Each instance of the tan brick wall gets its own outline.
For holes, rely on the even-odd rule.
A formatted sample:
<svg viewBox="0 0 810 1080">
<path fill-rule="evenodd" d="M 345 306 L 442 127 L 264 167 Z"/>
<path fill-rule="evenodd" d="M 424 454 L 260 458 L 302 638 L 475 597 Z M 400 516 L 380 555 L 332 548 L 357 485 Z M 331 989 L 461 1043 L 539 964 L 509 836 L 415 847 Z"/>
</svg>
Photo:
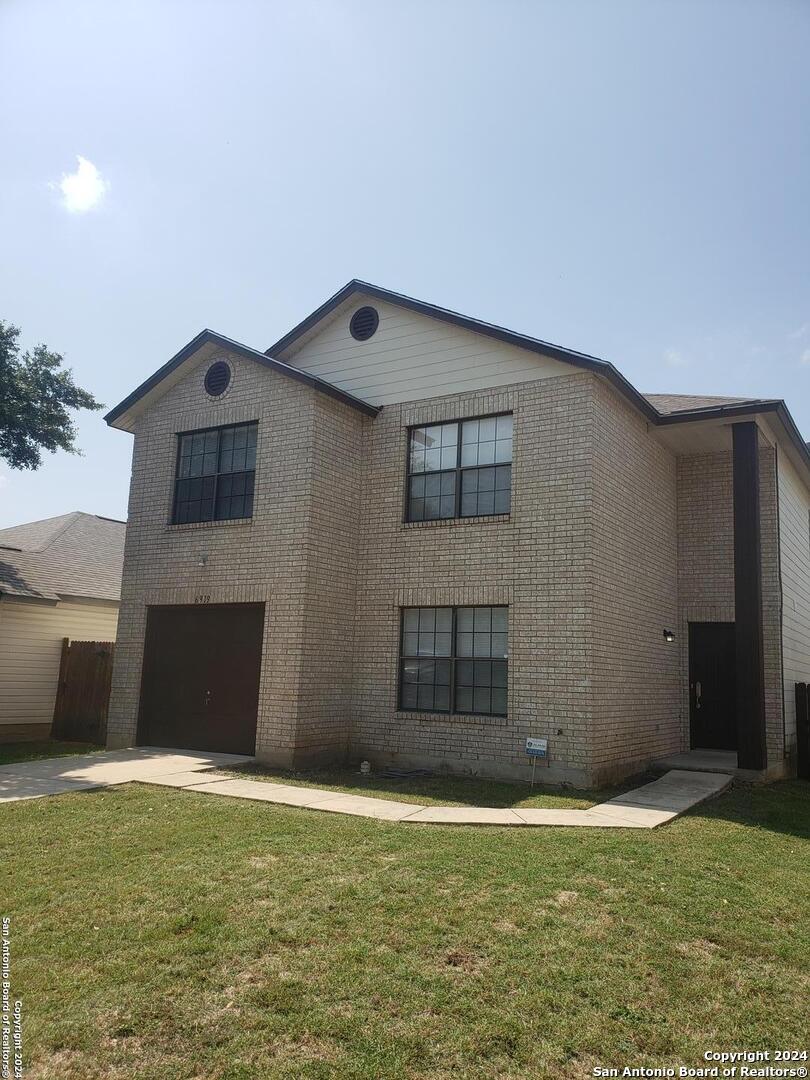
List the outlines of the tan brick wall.
<svg viewBox="0 0 810 1080">
<path fill-rule="evenodd" d="M 587 781 L 592 700 L 589 686 L 588 603 L 593 437 L 593 378 L 585 373 L 573 375 L 499 389 L 386 407 L 366 432 L 359 568 L 352 739 L 352 754 L 403 764 L 428 764 L 490 775 L 529 776 L 529 766 L 524 752 L 526 736 L 549 736 L 551 761 L 546 777 Z M 400 606 L 509 604 L 509 719 L 396 712 Z M 511 517 L 403 524 L 407 426 L 506 411 L 514 413 L 514 455 Z"/>
<path fill-rule="evenodd" d="M 549 737 L 550 763 L 542 778 L 585 784 L 628 773 L 689 741 L 684 660 L 687 618 L 733 618 L 733 558 L 729 549 L 730 462 L 676 458 L 656 441 L 641 418 L 592 374 L 581 373 L 385 407 L 375 420 L 300 383 L 232 355 L 233 383 L 220 399 L 210 399 L 201 388 L 205 367 L 223 351 L 205 347 L 196 366 L 145 411 L 136 425 L 129 522 L 109 729 L 111 745 L 130 745 L 135 737 L 146 611 L 148 604 L 261 601 L 266 607 L 257 732 L 257 755 L 284 766 L 343 756 L 527 778 L 526 736 Z M 508 603 L 510 640 L 508 718 L 478 718 L 396 711 L 400 607 Z M 403 521 L 408 426 L 508 411 L 515 415 L 512 514 L 493 518 L 410 524 Z M 254 516 L 249 522 L 170 526 L 177 432 L 250 420 L 259 421 Z M 763 565 L 768 585 L 766 656 L 769 688 L 774 687 L 775 510 L 773 476 L 764 470 Z M 769 689 L 769 746 L 778 740 L 776 694 Z M 666 647 L 662 630 L 677 627 L 679 646 Z"/>
<path fill-rule="evenodd" d="M 545 777 L 591 783 L 627 774 L 680 747 L 680 673 L 678 647 L 664 642 L 663 629 L 678 627 L 676 457 L 653 438 L 645 422 L 600 381 L 584 374 L 493 391 L 388 407 L 367 431 L 358 607 L 352 754 L 405 764 L 429 764 L 488 774 L 529 775 L 523 744 L 528 735 L 549 737 L 551 763 Z M 509 719 L 471 718 L 396 712 L 400 606 L 509 603 L 510 610 Z M 407 426 L 503 410 L 514 411 L 515 439 L 511 518 L 403 525 Z"/>
<path fill-rule="evenodd" d="M 350 724 L 351 686 L 355 624 L 360 503 L 362 490 L 361 457 L 365 418 L 355 410 L 323 394 L 314 395 L 314 439 L 308 528 L 305 543 L 307 570 L 304 604 L 304 631 L 301 680 L 299 690 L 296 760 L 303 763 L 344 756 L 348 750 Z"/>
<path fill-rule="evenodd" d="M 680 748 L 678 645 L 664 641 L 664 630 L 677 628 L 677 545 L 676 466 L 674 454 L 654 439 L 645 420 L 610 388 L 599 381 L 595 401 L 595 456 L 593 494 L 594 540 L 592 550 L 593 693 L 592 770 L 602 780 L 631 772 Z"/>
<path fill-rule="evenodd" d="M 679 644 L 681 703 L 681 748 L 689 749 L 688 622 L 733 622 L 735 618 L 732 459 L 729 452 L 682 456 L 677 460 L 678 494 L 679 591 Z M 776 489 L 776 456 L 771 446 L 760 449 L 760 475 L 764 661 L 768 762 L 773 764 L 782 758 L 784 752 L 781 659 L 781 604 L 779 566 L 778 509 Z"/>
<path fill-rule="evenodd" d="M 340 512 L 352 532 L 351 515 L 346 508 L 358 491 L 350 473 L 339 483 L 353 446 L 360 444 L 364 416 L 304 385 L 232 355 L 226 355 L 233 372 L 231 386 L 220 398 L 209 398 L 202 388 L 203 374 L 216 353 L 206 349 L 194 368 L 141 416 L 136 427 L 119 630 L 108 731 L 110 746 L 131 745 L 135 738 L 147 604 L 191 604 L 206 595 L 211 603 L 260 601 L 266 604 L 257 732 L 257 751 L 281 764 L 292 764 L 299 746 L 343 748 L 347 737 L 351 639 L 344 634 L 354 605 L 353 552 L 330 515 Z M 170 525 L 178 432 L 252 420 L 259 420 L 254 513 L 252 520 L 180 526 Z M 313 659 L 323 657 L 322 677 L 313 679 Z"/>
</svg>

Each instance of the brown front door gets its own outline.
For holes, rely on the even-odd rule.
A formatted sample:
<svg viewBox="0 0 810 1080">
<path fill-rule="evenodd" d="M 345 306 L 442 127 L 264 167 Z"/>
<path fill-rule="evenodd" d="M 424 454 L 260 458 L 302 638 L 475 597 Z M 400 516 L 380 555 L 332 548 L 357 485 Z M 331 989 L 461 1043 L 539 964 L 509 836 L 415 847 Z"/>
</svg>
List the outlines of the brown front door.
<svg viewBox="0 0 810 1080">
<path fill-rule="evenodd" d="M 735 698 L 735 623 L 689 623 L 689 636 L 690 728 L 692 748 L 732 750 L 737 749 Z"/>
<path fill-rule="evenodd" d="M 235 604 L 231 605 L 155 606 L 148 608 L 137 744 L 245 754 L 254 754 L 261 663 L 264 604 Z"/>
</svg>

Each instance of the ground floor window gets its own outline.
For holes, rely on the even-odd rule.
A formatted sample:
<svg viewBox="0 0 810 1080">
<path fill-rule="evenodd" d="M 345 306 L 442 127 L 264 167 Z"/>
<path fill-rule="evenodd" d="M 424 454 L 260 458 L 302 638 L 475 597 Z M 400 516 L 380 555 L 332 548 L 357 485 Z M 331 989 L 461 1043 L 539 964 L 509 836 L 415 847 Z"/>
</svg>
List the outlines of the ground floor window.
<svg viewBox="0 0 810 1080">
<path fill-rule="evenodd" d="M 399 704 L 400 710 L 505 716 L 507 712 L 508 610 L 506 606 L 459 607 L 403 607 L 401 614 Z"/>
</svg>

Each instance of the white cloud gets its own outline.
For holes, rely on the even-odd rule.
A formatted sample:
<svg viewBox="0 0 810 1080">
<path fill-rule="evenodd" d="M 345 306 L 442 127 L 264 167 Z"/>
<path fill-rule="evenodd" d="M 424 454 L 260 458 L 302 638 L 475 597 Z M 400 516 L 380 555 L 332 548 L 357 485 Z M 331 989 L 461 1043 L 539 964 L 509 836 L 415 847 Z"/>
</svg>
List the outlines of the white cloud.
<svg viewBox="0 0 810 1080">
<path fill-rule="evenodd" d="M 64 174 L 58 184 L 52 185 L 60 190 L 62 197 L 62 204 L 70 213 L 84 213 L 96 206 L 109 188 L 109 184 L 102 176 L 94 164 L 81 156 L 77 156 L 77 169 L 72 173 Z"/>
<path fill-rule="evenodd" d="M 800 366 L 810 367 L 810 347 L 804 350 L 799 359 Z"/>
<path fill-rule="evenodd" d="M 788 333 L 788 338 L 792 340 L 797 340 L 805 336 L 810 328 L 810 323 L 805 323 L 793 331 Z"/>
<path fill-rule="evenodd" d="M 665 350 L 664 357 L 665 365 L 671 368 L 677 368 L 686 366 L 688 364 L 688 360 L 678 351 L 672 348 Z"/>
</svg>

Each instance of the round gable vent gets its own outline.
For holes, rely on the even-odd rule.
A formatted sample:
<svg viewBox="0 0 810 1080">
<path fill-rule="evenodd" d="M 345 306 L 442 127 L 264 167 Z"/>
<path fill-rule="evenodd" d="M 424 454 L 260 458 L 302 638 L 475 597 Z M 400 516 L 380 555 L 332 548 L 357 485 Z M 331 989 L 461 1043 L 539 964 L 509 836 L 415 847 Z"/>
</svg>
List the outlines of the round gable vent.
<svg viewBox="0 0 810 1080">
<path fill-rule="evenodd" d="M 378 312 L 372 307 L 368 306 L 364 306 L 355 311 L 350 320 L 350 332 L 353 338 L 359 341 L 366 341 L 376 332 L 379 322 Z"/>
<path fill-rule="evenodd" d="M 205 389 L 208 394 L 212 396 L 219 396 L 226 390 L 229 384 L 231 376 L 231 371 L 229 365 L 223 361 L 218 361 L 211 365 L 206 373 L 204 383 Z"/>
</svg>

